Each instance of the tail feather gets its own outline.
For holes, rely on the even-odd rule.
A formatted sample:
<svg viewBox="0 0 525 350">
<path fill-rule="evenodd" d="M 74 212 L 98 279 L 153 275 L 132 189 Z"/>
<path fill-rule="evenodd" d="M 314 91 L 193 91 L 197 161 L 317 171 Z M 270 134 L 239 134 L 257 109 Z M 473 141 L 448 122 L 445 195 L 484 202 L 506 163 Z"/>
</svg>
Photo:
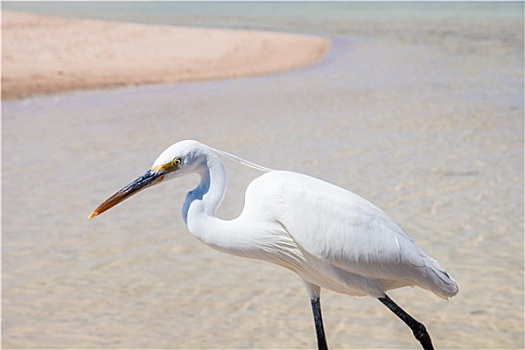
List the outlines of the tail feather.
<svg viewBox="0 0 525 350">
<path fill-rule="evenodd" d="M 439 264 L 436 260 L 432 260 L 432 266 L 428 266 L 428 269 L 431 273 L 430 277 L 431 284 L 427 287 L 437 295 L 445 299 L 449 299 L 457 294 L 459 290 L 458 286 L 456 282 Z"/>
</svg>

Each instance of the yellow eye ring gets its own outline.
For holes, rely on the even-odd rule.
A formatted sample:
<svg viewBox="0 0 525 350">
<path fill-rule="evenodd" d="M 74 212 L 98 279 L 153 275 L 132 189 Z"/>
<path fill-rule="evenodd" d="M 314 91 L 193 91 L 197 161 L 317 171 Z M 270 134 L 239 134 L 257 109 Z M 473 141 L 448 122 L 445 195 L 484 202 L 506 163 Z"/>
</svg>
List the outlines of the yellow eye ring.
<svg viewBox="0 0 525 350">
<path fill-rule="evenodd" d="M 179 166 L 182 162 L 181 158 L 177 157 L 178 158 L 174 158 L 172 161 L 172 164 L 175 166 Z"/>
</svg>

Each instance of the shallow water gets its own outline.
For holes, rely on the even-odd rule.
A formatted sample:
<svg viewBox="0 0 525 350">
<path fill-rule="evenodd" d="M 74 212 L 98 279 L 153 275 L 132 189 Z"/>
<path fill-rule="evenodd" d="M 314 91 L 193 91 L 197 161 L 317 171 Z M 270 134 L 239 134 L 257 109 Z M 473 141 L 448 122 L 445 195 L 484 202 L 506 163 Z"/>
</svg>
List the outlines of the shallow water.
<svg viewBox="0 0 525 350">
<path fill-rule="evenodd" d="M 389 295 L 428 327 L 437 348 L 523 348 L 523 261 L 523 21 L 513 16 L 499 18 L 447 16 L 421 22 L 421 17 L 390 20 L 390 32 L 377 20 L 325 35 L 333 39 L 333 48 L 321 64 L 297 71 L 252 78 L 64 94 L 2 103 L 2 346 L 6 348 L 313 348 L 316 340 L 307 296 L 299 279 L 281 267 L 220 254 L 201 244 L 187 233 L 179 213 L 184 194 L 197 182 L 194 177 L 152 188 L 95 219 L 86 220 L 88 213 L 109 195 L 146 170 L 165 147 L 179 140 L 192 138 L 272 168 L 293 170 L 316 176 L 352 190 L 368 198 L 393 216 L 425 251 L 441 262 L 460 285 L 460 293 L 448 302 L 415 287 L 391 291 Z M 335 348 L 418 348 L 409 330 L 377 301 L 370 298 L 354 298 L 327 291 L 323 293 L 323 309 L 329 345 Z M 258 173 L 227 162 L 230 189 L 219 213 L 228 219 L 241 212 L 244 187 Z"/>
</svg>

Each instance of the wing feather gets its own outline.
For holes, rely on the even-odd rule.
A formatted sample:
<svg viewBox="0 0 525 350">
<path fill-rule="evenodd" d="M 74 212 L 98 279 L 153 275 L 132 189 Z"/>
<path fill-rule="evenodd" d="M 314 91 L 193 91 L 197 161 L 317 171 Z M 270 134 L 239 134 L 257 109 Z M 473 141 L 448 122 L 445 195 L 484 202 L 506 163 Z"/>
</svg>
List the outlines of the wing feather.
<svg viewBox="0 0 525 350">
<path fill-rule="evenodd" d="M 379 281 L 387 288 L 395 288 L 405 285 L 418 285 L 433 292 L 442 297 L 449 297 L 457 293 L 457 285 L 437 262 L 420 249 L 401 227 L 393 219 L 372 203 L 352 192 L 315 178 L 292 172 L 275 171 L 263 175 L 266 191 L 272 192 L 272 198 L 278 198 L 275 215 L 299 247 L 309 254 L 320 260 L 352 274 Z"/>
</svg>

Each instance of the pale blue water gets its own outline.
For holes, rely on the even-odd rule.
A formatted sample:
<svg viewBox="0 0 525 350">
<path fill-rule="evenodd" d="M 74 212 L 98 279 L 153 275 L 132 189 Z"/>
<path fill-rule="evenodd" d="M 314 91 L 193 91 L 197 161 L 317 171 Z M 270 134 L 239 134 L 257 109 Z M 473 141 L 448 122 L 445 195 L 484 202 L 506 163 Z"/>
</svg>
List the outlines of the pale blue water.
<svg viewBox="0 0 525 350">
<path fill-rule="evenodd" d="M 347 34 L 351 30 L 353 21 L 382 22 L 386 24 L 394 19 L 419 20 L 459 20 L 523 18 L 524 2 L 518 2 L 248 2 L 164 2 L 2 2 L 3 9 L 15 10 L 54 15 L 97 19 L 173 25 L 207 27 L 219 27 L 286 31 L 323 34 Z"/>
</svg>

